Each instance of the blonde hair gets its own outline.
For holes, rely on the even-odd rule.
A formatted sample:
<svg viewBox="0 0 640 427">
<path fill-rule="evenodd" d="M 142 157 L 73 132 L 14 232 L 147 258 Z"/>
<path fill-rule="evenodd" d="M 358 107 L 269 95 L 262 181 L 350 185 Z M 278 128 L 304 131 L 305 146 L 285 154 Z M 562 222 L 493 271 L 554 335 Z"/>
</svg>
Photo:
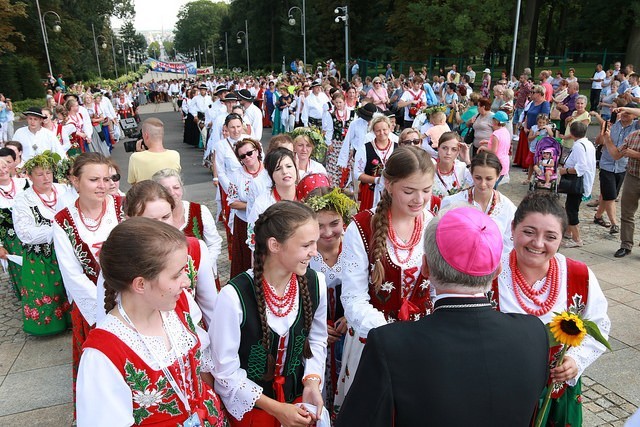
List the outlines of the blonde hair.
<svg viewBox="0 0 640 427">
<path fill-rule="evenodd" d="M 376 125 L 382 122 L 386 123 L 388 126 L 390 130 L 391 128 L 391 123 L 390 119 L 386 116 L 382 114 L 378 113 L 374 113 L 373 117 L 370 122 L 369 124 L 368 131 L 373 131 L 375 126 Z"/>
</svg>

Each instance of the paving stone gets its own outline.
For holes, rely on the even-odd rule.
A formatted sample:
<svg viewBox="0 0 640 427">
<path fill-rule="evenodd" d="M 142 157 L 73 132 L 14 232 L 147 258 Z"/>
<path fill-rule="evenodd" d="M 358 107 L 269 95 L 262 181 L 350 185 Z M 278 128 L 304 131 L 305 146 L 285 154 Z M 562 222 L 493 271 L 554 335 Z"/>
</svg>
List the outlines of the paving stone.
<svg viewBox="0 0 640 427">
<path fill-rule="evenodd" d="M 583 408 L 588 411 L 593 413 L 597 413 L 602 412 L 603 408 L 593 401 L 588 401 L 583 404 Z"/>
<path fill-rule="evenodd" d="M 40 427 L 63 426 L 70 426 L 73 421 L 73 405 L 69 403 L 30 411 L 22 412 L 15 414 L 0 417 L 0 425 L 7 427 L 38 426 Z"/>
<path fill-rule="evenodd" d="M 4 342 L 0 344 L 0 375 L 6 375 L 10 370 L 23 347 L 24 343 Z"/>
<path fill-rule="evenodd" d="M 603 411 L 598 414 L 599 417 L 605 421 L 610 422 L 618 420 L 619 419 L 615 416 L 606 411 Z"/>
<path fill-rule="evenodd" d="M 612 407 L 607 409 L 607 412 L 616 417 L 619 419 L 628 418 L 631 414 L 618 407 Z"/>
<path fill-rule="evenodd" d="M 50 367 L 71 363 L 72 359 L 71 330 L 59 335 L 48 337 L 38 337 L 39 339 L 35 341 L 26 341 L 10 372 L 14 373 L 41 368 Z"/>
<path fill-rule="evenodd" d="M 72 402 L 72 389 L 71 364 L 54 368 L 44 368 L 7 375 L 0 389 L 0 416 L 14 414 L 26 411 L 64 404 Z M 45 385 L 47 390 L 42 390 Z"/>
<path fill-rule="evenodd" d="M 583 391 L 582 395 L 586 398 L 592 401 L 595 401 L 602 396 L 595 391 L 590 389 L 589 390 Z"/>
<path fill-rule="evenodd" d="M 626 400 L 614 393 L 609 393 L 604 396 L 604 397 L 615 405 L 621 405 L 626 402 Z"/>
</svg>

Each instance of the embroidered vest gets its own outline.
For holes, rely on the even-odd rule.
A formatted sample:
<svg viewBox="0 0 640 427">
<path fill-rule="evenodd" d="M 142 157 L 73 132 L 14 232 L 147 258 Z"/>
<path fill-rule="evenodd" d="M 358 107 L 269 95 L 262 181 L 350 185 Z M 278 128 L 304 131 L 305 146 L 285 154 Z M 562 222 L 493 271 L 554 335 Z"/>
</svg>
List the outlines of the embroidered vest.
<svg viewBox="0 0 640 427">
<path fill-rule="evenodd" d="M 102 329 L 94 329 L 90 333 L 82 348 L 92 348 L 100 351 L 109 359 L 120 373 L 131 390 L 133 398 L 133 416 L 135 425 L 158 426 L 181 425 L 190 415 L 161 370 L 155 370 L 140 358 L 138 354 L 113 333 Z M 183 292 L 176 305 L 175 312 L 184 326 L 196 339 L 196 343 L 182 359 L 192 385 L 188 397 L 192 411 L 197 412 L 202 421 L 207 420 L 211 426 L 224 426 L 220 402 L 218 397 L 207 384 L 200 380 L 200 360 L 201 354 L 200 345 L 194 325 L 190 315 L 187 297 Z M 177 359 L 168 369 L 180 387 L 184 387 Z"/>
<path fill-rule="evenodd" d="M 196 295 L 197 277 L 201 259 L 201 250 L 199 240 L 193 237 L 187 237 L 188 249 L 188 254 L 187 275 L 190 281 L 190 285 L 188 291 L 194 299 Z"/>
<path fill-rule="evenodd" d="M 183 231 L 184 234 L 189 237 L 194 237 L 198 239 L 203 239 L 204 229 L 203 221 L 202 220 L 201 205 L 197 203 L 190 202 L 187 220 L 187 223 Z"/>
<path fill-rule="evenodd" d="M 344 122 L 338 118 L 335 111 L 331 114 L 333 123 L 333 140 L 336 142 L 340 142 L 344 140 L 350 124 L 355 116 L 355 110 L 347 110 L 345 114 L 347 116 Z"/>
<path fill-rule="evenodd" d="M 241 325 L 241 340 L 239 348 L 240 365 L 247 373 L 248 378 L 263 387 L 263 393 L 269 397 L 276 399 L 273 380 L 268 382 L 262 379 L 267 369 L 267 353 L 261 344 L 262 335 L 262 329 L 253 283 L 253 278 L 245 272 L 230 280 L 229 285 L 235 288 L 243 308 L 243 317 Z M 289 336 L 286 352 L 286 358 L 283 362 L 282 374 L 285 379 L 283 386 L 285 402 L 291 402 L 301 395 L 303 390 L 302 379 L 304 375 L 304 366 L 303 345 L 310 332 L 304 329 L 304 315 L 302 307 L 302 296 L 299 292 L 298 308 L 298 316 L 288 332 Z M 306 275 L 313 313 L 317 310 L 319 303 L 319 285 L 316 272 L 308 267 Z M 270 329 L 271 337 L 271 347 L 270 352 L 276 360 L 280 336 Z"/>
<path fill-rule="evenodd" d="M 373 284 L 369 282 L 369 290 L 370 302 L 375 308 L 383 313 L 387 321 L 410 320 L 417 320 L 432 312 L 433 306 L 430 296 L 430 285 L 427 279 L 419 272 L 415 282 L 409 283 L 403 283 L 402 276 L 403 267 L 396 264 L 391 260 L 387 250 L 381 261 L 385 272 L 384 283 L 377 293 Z M 357 227 L 366 251 L 369 255 L 369 265 L 371 269 L 374 264 L 372 243 L 373 233 L 371 227 L 372 211 L 366 210 L 355 215 L 353 219 Z M 403 298 L 401 289 L 411 287 L 408 298 Z M 415 272 L 407 271 L 412 278 Z M 406 318 L 407 312 L 411 317 Z M 419 267 L 412 267 L 413 270 Z"/>
<path fill-rule="evenodd" d="M 69 208 L 64 208 L 55 215 L 55 221 L 65 232 L 71 243 L 75 254 L 81 265 L 86 276 L 96 285 L 100 271 L 100 267 L 99 263 L 93 255 L 87 243 L 82 240 L 79 234 L 76 224 L 71 215 Z M 125 218 L 123 207 L 123 196 L 113 196 L 115 208 L 116 216 L 118 223 L 122 222 Z"/>
<path fill-rule="evenodd" d="M 589 283 L 589 275 L 587 266 L 582 262 L 566 258 L 567 276 L 566 294 L 568 307 L 567 310 L 582 315 L 586 307 L 588 297 Z M 492 283 L 492 289 L 486 294 L 492 304 L 493 308 L 499 311 L 499 291 L 498 278 L 496 277 Z M 550 348 L 549 353 L 550 368 L 554 368 L 558 361 L 560 355 L 561 345 L 557 345 Z M 564 394 L 567 386 L 566 382 L 553 384 L 552 398 L 558 398 Z M 549 379 L 548 385 L 552 383 Z"/>
<path fill-rule="evenodd" d="M 374 148 L 375 141 L 374 143 L 373 141 L 365 144 L 366 160 L 366 164 L 365 168 L 364 173 L 371 176 L 381 176 L 385 165 Z M 397 143 L 393 143 L 394 151 L 397 149 L 398 145 Z M 387 158 L 385 162 L 389 159 Z"/>
</svg>

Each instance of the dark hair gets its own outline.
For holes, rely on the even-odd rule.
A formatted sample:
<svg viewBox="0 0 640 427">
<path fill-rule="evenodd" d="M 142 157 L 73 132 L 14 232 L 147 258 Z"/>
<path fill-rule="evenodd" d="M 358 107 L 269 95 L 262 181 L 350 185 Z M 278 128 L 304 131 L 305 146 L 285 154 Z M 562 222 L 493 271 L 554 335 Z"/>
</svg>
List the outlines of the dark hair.
<svg viewBox="0 0 640 427">
<path fill-rule="evenodd" d="M 560 222 L 563 234 L 568 225 L 568 219 L 565 208 L 561 205 L 557 194 L 548 192 L 539 191 L 528 193 L 522 200 L 516 210 L 512 223 L 512 230 L 527 217 L 530 213 L 538 213 L 555 216 Z"/>
<path fill-rule="evenodd" d="M 480 98 L 477 103 L 478 106 L 481 106 L 488 110 L 491 108 L 491 101 L 487 98 Z"/>
<path fill-rule="evenodd" d="M 227 115 L 225 119 L 224 124 L 226 126 L 233 120 L 240 120 L 242 124 L 243 120 L 242 118 L 239 114 L 235 113 L 231 113 Z"/>
<path fill-rule="evenodd" d="M 266 156 L 264 164 L 270 178 L 275 188 L 275 183 L 273 180 L 273 175 L 276 169 L 280 164 L 284 157 L 288 157 L 292 161 L 296 171 L 296 180 L 297 182 L 298 171 L 293 151 L 283 147 L 279 147 L 272 151 Z"/>
<path fill-rule="evenodd" d="M 279 134 L 272 137 L 270 141 L 265 155 L 269 155 L 273 151 L 278 148 L 282 147 L 286 143 L 290 143 L 293 147 L 293 140 L 290 135 L 286 134 Z"/>
<path fill-rule="evenodd" d="M 447 141 L 454 139 L 458 142 L 461 142 L 461 138 L 457 132 L 450 131 L 448 132 L 444 132 L 440 137 L 438 143 L 439 145 Z"/>
<path fill-rule="evenodd" d="M 144 180 L 134 184 L 128 191 L 124 203 L 124 208 L 125 214 L 129 217 L 136 217 L 142 215 L 148 202 L 159 200 L 165 200 L 170 204 L 172 212 L 175 207 L 175 201 L 166 188 L 154 181 L 150 180 Z"/>
<path fill-rule="evenodd" d="M 23 151 L 23 147 L 20 141 L 8 141 L 4 143 L 5 148 L 6 147 L 11 146 L 16 147 L 19 153 L 22 153 Z"/>
<path fill-rule="evenodd" d="M 85 152 L 77 156 L 74 161 L 73 166 L 70 172 L 70 175 L 79 178 L 83 170 L 86 165 L 94 164 L 105 165 L 109 166 L 111 164 L 108 158 L 100 153 L 94 152 Z"/>
<path fill-rule="evenodd" d="M 491 152 L 487 151 L 481 151 L 472 158 L 471 163 L 470 170 L 473 174 L 474 167 L 487 167 L 494 168 L 497 172 L 498 177 L 502 170 L 502 165 L 497 155 Z"/>
<path fill-rule="evenodd" d="M 16 153 L 12 150 L 8 148 L 4 147 L 2 148 L 0 148 L 0 157 L 4 157 L 9 156 L 13 159 L 14 162 L 16 159 Z"/>
<path fill-rule="evenodd" d="M 406 178 L 416 173 L 429 174 L 433 179 L 435 168 L 430 156 L 422 148 L 404 145 L 394 149 L 385 166 L 383 173 L 384 180 L 390 184 Z M 385 276 L 382 260 L 387 250 L 386 241 L 389 227 L 388 214 L 392 204 L 392 197 L 385 188 L 372 218 L 373 242 L 371 249 L 374 265 L 371 274 L 371 282 L 378 292 L 384 280 Z"/>
<path fill-rule="evenodd" d="M 449 83 L 447 83 L 448 88 L 452 90 L 452 91 L 456 91 L 456 84 L 451 82 Z"/>
<path fill-rule="evenodd" d="M 100 257 L 101 271 L 104 277 L 105 296 L 104 308 L 107 313 L 115 307 L 115 301 L 116 293 L 126 290 L 131 284 L 135 278 L 140 277 L 150 280 L 155 279 L 164 269 L 168 256 L 178 249 L 187 247 L 187 240 L 183 233 L 173 226 L 148 218 L 137 217 L 128 219 L 114 228 L 101 248 Z"/>
<path fill-rule="evenodd" d="M 275 360 L 271 352 L 271 344 L 272 334 L 267 322 L 266 305 L 263 284 L 264 263 L 269 254 L 268 245 L 268 239 L 275 238 L 279 243 L 283 243 L 293 235 L 298 227 L 317 217 L 311 208 L 301 203 L 292 201 L 280 201 L 269 207 L 259 217 L 254 226 L 255 240 L 254 260 L 253 265 L 254 287 L 262 329 L 262 334 L 261 344 L 268 355 L 267 364 L 267 369 L 263 377 L 264 380 L 269 381 L 274 377 Z M 312 306 L 306 276 L 296 275 L 302 300 L 302 309 L 304 317 L 304 327 L 306 337 L 303 350 L 304 357 L 308 359 L 313 357 L 309 342 L 309 337 L 314 315 L 312 311 Z"/>
<path fill-rule="evenodd" d="M 585 124 L 581 121 L 574 120 L 571 124 L 570 127 L 570 132 L 571 136 L 575 137 L 575 139 L 580 139 L 585 137 L 588 128 L 586 124 Z"/>
<path fill-rule="evenodd" d="M 258 160 L 262 162 L 262 149 L 261 144 L 257 141 L 251 138 L 243 138 L 235 143 L 234 148 L 233 146 L 234 153 L 239 160 L 238 150 L 245 145 L 252 145 L 253 149 L 258 151 Z"/>
</svg>

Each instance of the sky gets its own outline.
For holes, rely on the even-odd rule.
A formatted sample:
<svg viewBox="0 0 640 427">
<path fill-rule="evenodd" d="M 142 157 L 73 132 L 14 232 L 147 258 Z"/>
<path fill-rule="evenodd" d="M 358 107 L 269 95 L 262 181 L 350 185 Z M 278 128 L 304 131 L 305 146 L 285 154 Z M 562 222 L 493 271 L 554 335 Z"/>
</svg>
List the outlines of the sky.
<svg viewBox="0 0 640 427">
<path fill-rule="evenodd" d="M 189 0 L 173 0 L 169 1 L 149 0 L 134 0 L 136 15 L 134 24 L 137 31 L 160 30 L 164 28 L 165 31 L 173 28 L 176 22 L 178 11 L 181 6 L 189 2 Z M 113 18 L 112 25 L 117 28 L 121 27 L 123 21 Z"/>
</svg>

